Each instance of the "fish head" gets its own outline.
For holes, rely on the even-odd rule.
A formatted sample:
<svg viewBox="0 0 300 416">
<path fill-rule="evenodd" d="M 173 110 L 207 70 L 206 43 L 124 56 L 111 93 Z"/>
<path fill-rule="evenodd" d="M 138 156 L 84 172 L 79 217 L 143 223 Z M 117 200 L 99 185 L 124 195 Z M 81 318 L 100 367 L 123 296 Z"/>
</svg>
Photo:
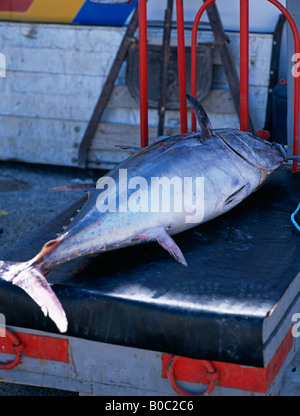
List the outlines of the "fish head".
<svg viewBox="0 0 300 416">
<path fill-rule="evenodd" d="M 250 133 L 237 130 L 225 130 L 217 133 L 219 136 L 233 152 L 243 159 L 249 164 L 261 171 L 262 182 L 286 161 L 287 161 L 284 149 L 277 143 L 272 143 L 255 136 Z"/>
<path fill-rule="evenodd" d="M 261 184 L 265 181 L 269 175 L 273 173 L 283 162 L 288 161 L 284 150 L 278 143 L 271 143 L 247 132 L 233 129 L 219 130 L 214 130 L 210 121 L 202 105 L 193 97 L 187 95 L 188 100 L 191 102 L 199 124 L 201 132 L 201 137 L 200 142 L 203 143 L 209 142 L 217 136 L 225 143 L 230 150 L 250 165 L 260 171 Z"/>
</svg>

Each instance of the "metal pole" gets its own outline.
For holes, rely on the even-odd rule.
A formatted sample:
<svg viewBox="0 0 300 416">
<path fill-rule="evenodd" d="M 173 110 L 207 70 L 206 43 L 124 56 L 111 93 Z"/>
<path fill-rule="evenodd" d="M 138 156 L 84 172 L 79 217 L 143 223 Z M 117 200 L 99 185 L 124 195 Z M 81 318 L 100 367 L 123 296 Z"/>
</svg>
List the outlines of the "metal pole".
<svg viewBox="0 0 300 416">
<path fill-rule="evenodd" d="M 245 131 L 249 131 L 249 0 L 240 0 L 240 130 Z"/>
<path fill-rule="evenodd" d="M 148 70 L 147 47 L 147 0 L 139 0 L 138 6 L 139 24 L 139 76 L 140 98 L 140 139 L 141 147 L 146 147 L 148 144 Z"/>
<path fill-rule="evenodd" d="M 159 120 L 158 127 L 158 137 L 163 136 L 164 131 L 164 127 L 166 107 L 167 98 L 168 76 L 168 70 L 170 55 L 170 42 L 172 22 L 173 2 L 175 0 L 168 0 L 167 7 L 165 12 L 164 29 L 162 55 L 162 63 L 160 85 L 160 97 L 158 109 Z"/>
<path fill-rule="evenodd" d="M 187 133 L 188 129 L 187 120 L 187 113 L 186 90 L 186 70 L 185 47 L 184 24 L 183 0 L 176 0 L 177 29 L 177 36 L 178 58 L 178 65 L 179 87 L 179 91 L 180 113 L 181 134 Z"/>
<path fill-rule="evenodd" d="M 198 12 L 195 18 L 193 25 L 192 32 L 191 55 L 191 95 L 196 98 L 197 86 L 196 62 L 197 56 L 197 32 L 200 20 L 204 12 L 210 4 L 214 3 L 215 0 L 207 0 L 201 7 Z M 194 112 L 192 108 L 191 115 L 191 127 L 192 131 L 196 131 L 196 118 Z"/>
<path fill-rule="evenodd" d="M 299 76 L 294 77 L 294 120 L 293 143 L 293 155 L 298 157 L 299 153 L 299 109 L 300 105 L 299 101 L 300 97 L 300 80 Z M 280 3 L 276 0 L 267 0 L 274 5 L 283 13 L 287 20 L 291 28 L 293 34 L 295 46 L 295 54 L 300 54 L 300 44 L 299 33 L 296 25 L 292 17 L 285 7 Z M 299 171 L 298 162 L 294 161 L 293 164 L 293 171 L 294 173 Z"/>
</svg>

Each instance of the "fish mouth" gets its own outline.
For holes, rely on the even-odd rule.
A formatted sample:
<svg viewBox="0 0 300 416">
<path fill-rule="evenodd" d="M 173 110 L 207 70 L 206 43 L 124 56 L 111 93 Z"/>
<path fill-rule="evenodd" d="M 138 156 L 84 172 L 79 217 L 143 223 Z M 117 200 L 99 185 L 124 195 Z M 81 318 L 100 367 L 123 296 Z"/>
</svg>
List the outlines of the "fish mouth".
<svg viewBox="0 0 300 416">
<path fill-rule="evenodd" d="M 287 154 L 285 150 L 282 145 L 278 144 L 280 143 L 273 142 L 272 145 L 272 146 L 276 146 L 280 152 L 285 162 L 288 162 L 288 160 L 292 160 L 293 158 L 294 157 L 290 158 L 289 157 L 288 159 Z"/>
</svg>

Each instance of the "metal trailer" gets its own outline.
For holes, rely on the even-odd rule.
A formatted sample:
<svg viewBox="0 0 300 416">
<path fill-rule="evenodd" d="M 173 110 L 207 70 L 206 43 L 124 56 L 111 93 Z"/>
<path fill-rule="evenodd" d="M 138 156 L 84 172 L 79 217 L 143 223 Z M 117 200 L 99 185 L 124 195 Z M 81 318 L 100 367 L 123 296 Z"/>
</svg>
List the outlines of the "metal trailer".
<svg viewBox="0 0 300 416">
<path fill-rule="evenodd" d="M 58 267 L 48 275 L 48 279 L 66 311 L 69 322 L 68 333 L 59 335 L 55 326 L 22 290 L 4 281 L 0 281 L 0 301 L 3 324 L 1 328 L 0 347 L 3 362 L 0 366 L 0 379 L 9 381 L 103 395 L 230 395 L 234 394 L 257 395 L 278 395 L 283 372 L 299 349 L 300 269 L 299 251 L 300 237 L 290 221 L 290 215 L 298 204 L 300 183 L 295 162 L 292 170 L 287 166 L 276 173 L 265 186 L 222 217 L 176 236 L 189 264 L 189 268 L 183 269 L 153 244 L 129 248 L 86 259 L 79 259 Z M 22 261 L 31 258 L 44 243 L 54 237 L 85 201 L 81 200 L 45 226 L 0 255 L 5 260 Z M 241 125 L 247 127 L 247 88 L 241 84 Z M 145 1 L 140 0 L 140 30 L 145 30 Z M 294 124 L 295 153 L 298 140 L 298 115 L 295 101 Z M 293 27 L 296 52 L 299 45 L 299 36 L 289 14 L 280 7 Z M 147 141 L 147 121 L 141 127 L 142 145 Z M 142 120 L 146 120 L 147 102 L 143 99 Z M 295 97 L 299 92 L 299 81 L 295 78 Z M 147 96 L 147 88 L 144 84 L 140 90 Z M 241 6 L 248 6 L 248 0 L 241 0 Z M 245 46 L 246 26 L 241 43 Z M 140 59 L 147 59 L 146 53 L 140 53 Z M 248 10 L 241 9 L 244 20 Z M 241 60 L 246 64 L 247 59 L 245 52 Z M 182 1 L 177 1 L 178 11 L 182 6 Z M 274 4 L 280 6 L 276 0 L 268 0 Z M 197 19 L 204 10 L 201 6 Z M 243 84 L 247 77 L 240 77 Z M 214 2 L 207 0 L 206 6 Z"/>
</svg>

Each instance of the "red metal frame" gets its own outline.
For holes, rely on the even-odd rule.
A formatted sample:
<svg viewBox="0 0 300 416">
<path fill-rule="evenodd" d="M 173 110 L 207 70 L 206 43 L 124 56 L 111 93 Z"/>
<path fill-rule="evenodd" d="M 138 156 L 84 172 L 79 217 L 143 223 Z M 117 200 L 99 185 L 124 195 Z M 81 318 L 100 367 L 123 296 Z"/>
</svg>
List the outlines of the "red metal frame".
<svg viewBox="0 0 300 416">
<path fill-rule="evenodd" d="M 183 4 L 183 0 L 176 0 L 177 26 L 177 36 L 178 58 L 178 66 L 179 88 L 180 116 L 181 134 L 188 133 L 187 111 L 186 90 L 186 70 L 185 47 L 184 22 Z"/>
<path fill-rule="evenodd" d="M 249 125 L 249 0 L 240 0 L 240 129 L 244 131 L 248 131 Z M 147 57 L 147 0 L 139 0 L 139 21 L 140 89 L 141 147 L 146 147 L 148 144 L 148 80 Z M 183 6 L 183 0 L 176 0 L 177 26 L 178 59 L 180 114 L 181 133 L 186 133 L 188 130 L 187 115 L 186 92 L 186 76 L 185 53 L 184 27 Z M 191 59 L 191 94 L 196 97 L 197 85 L 197 67 L 196 63 L 197 47 L 197 33 L 200 20 L 204 12 L 215 0 L 206 0 L 200 8 L 194 20 L 192 32 Z M 294 83 L 294 113 L 293 136 L 293 155 L 298 157 L 299 151 L 299 120 L 300 78 L 295 76 Z M 291 28 L 294 37 L 295 49 L 295 54 L 300 53 L 300 46 L 299 33 L 296 24 L 287 10 L 278 0 L 267 0 L 279 9 L 285 16 Z M 191 127 L 192 131 L 196 131 L 196 118 L 192 109 L 191 120 Z M 293 172 L 298 172 L 298 164 L 295 160 L 293 163 Z"/>
<path fill-rule="evenodd" d="M 249 0 L 240 0 L 240 129 L 247 132 L 249 128 Z M 197 85 L 197 65 L 196 61 L 197 51 L 197 32 L 201 17 L 207 8 L 217 0 L 206 0 L 199 10 L 196 16 L 193 24 L 192 33 L 191 58 L 191 92 L 194 97 L 196 97 Z M 194 112 L 192 110 L 191 121 L 192 131 L 196 131 L 196 120 Z"/>
<path fill-rule="evenodd" d="M 140 137 L 141 147 L 146 147 L 148 144 L 148 83 L 147 36 L 147 0 L 139 0 L 138 6 L 139 8 L 139 67 L 140 103 Z M 178 58 L 179 88 L 181 133 L 187 133 L 188 129 L 187 116 L 186 89 L 186 71 L 185 48 L 184 23 L 183 8 L 183 0 L 176 0 L 177 26 Z"/>
<path fill-rule="evenodd" d="M 249 131 L 249 0 L 240 0 L 240 130 L 245 131 Z"/>
<path fill-rule="evenodd" d="M 147 0 L 139 0 L 138 6 L 139 26 L 139 75 L 140 97 L 140 137 L 141 147 L 146 147 L 148 144 L 148 70 L 147 47 Z"/>
<path fill-rule="evenodd" d="M 248 131 L 249 122 L 249 40 L 249 0 L 240 0 L 240 129 Z M 199 10 L 194 21 L 192 33 L 192 59 L 191 82 L 191 91 L 192 95 L 196 96 L 196 83 L 197 81 L 196 74 L 197 32 L 200 20 L 206 8 L 216 0 L 206 0 Z M 299 151 L 299 109 L 300 87 L 300 81 L 299 77 L 295 77 L 294 82 L 294 108 L 293 155 L 298 157 Z M 279 9 L 285 16 L 292 30 L 295 46 L 295 54 L 300 53 L 300 46 L 299 33 L 296 24 L 287 10 L 283 5 L 276 0 L 267 0 Z M 192 130 L 196 130 L 196 121 L 194 113 L 192 111 Z M 295 160 L 293 163 L 293 172 L 298 172 L 298 164 Z"/>
<path fill-rule="evenodd" d="M 196 60 L 197 52 L 197 32 L 201 17 L 208 6 L 212 4 L 216 0 L 207 0 L 201 7 L 195 17 L 192 30 L 191 51 L 191 95 L 196 97 L 197 85 L 197 64 Z M 194 111 L 192 109 L 191 114 L 191 127 L 192 131 L 196 131 L 196 119 Z"/>
<path fill-rule="evenodd" d="M 300 80 L 299 76 L 294 78 L 294 120 L 293 143 L 293 155 L 298 157 L 299 153 L 299 110 L 300 88 Z M 296 25 L 293 19 L 289 13 L 283 5 L 276 0 L 267 0 L 279 9 L 286 18 L 291 28 L 293 34 L 295 47 L 295 54 L 300 53 L 300 44 L 299 33 Z M 293 163 L 293 172 L 298 172 L 298 164 L 295 160 Z"/>
</svg>

